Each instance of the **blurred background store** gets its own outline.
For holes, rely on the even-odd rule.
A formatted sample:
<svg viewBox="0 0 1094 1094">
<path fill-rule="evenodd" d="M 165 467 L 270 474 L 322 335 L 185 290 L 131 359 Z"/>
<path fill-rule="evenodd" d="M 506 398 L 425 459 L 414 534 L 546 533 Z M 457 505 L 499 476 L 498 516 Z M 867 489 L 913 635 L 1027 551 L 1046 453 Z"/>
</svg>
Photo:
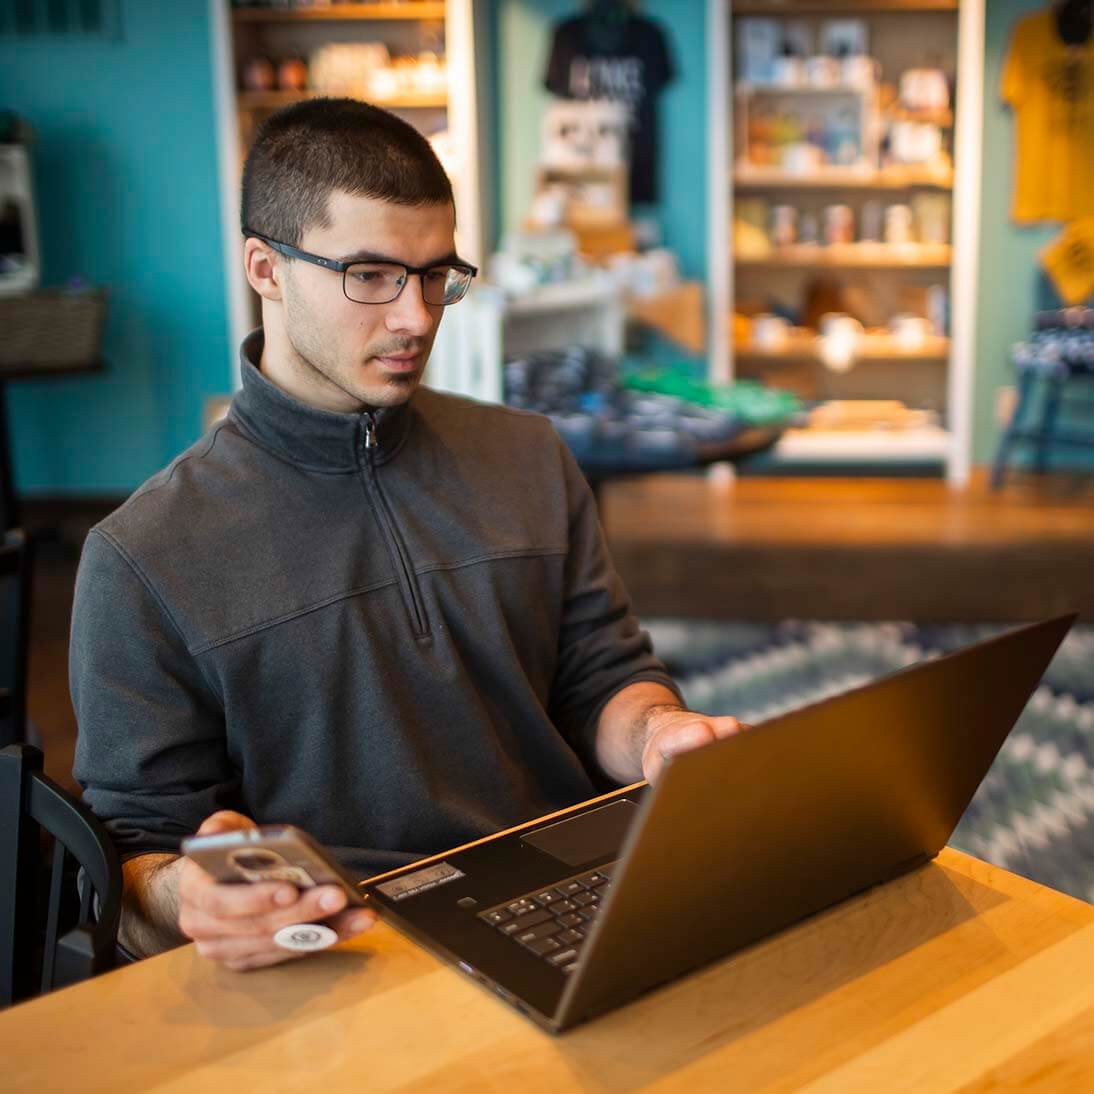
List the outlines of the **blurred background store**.
<svg viewBox="0 0 1094 1094">
<path fill-rule="evenodd" d="M 430 368 L 434 386 L 549 413 L 596 488 L 607 536 L 636 603 L 693 704 L 756 718 L 902 665 L 998 625 L 1070 609 L 1094 614 L 1094 405 L 1089 405 L 1094 358 L 1094 5 L 1088 0 L 644 0 L 408 0 L 380 3 L 85 0 L 0 0 L 0 513 L 37 536 L 29 715 L 55 777 L 68 780 L 74 727 L 64 679 L 73 564 L 86 529 L 222 415 L 236 385 L 236 347 L 259 313 L 241 272 L 237 198 L 240 163 L 257 125 L 277 107 L 320 93 L 363 98 L 394 110 L 428 135 L 456 185 L 460 252 L 485 271 L 469 298 L 446 316 Z M 958 833 L 969 851 L 1094 900 L 1094 630 L 1078 625 Z"/>
</svg>

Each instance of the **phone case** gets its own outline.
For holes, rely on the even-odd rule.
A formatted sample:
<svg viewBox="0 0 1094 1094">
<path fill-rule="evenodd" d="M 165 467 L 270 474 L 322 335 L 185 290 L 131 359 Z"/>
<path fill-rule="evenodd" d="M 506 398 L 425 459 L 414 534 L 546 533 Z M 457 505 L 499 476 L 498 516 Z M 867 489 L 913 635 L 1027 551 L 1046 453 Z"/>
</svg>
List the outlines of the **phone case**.
<svg viewBox="0 0 1094 1094">
<path fill-rule="evenodd" d="M 243 883 L 267 881 L 288 881 L 300 890 L 326 884 L 338 885 L 346 892 L 349 903 L 362 906 L 365 902 L 354 881 L 322 848 L 303 831 L 291 825 L 261 827 L 205 836 L 193 836 L 182 841 L 181 851 L 221 883 Z"/>
</svg>

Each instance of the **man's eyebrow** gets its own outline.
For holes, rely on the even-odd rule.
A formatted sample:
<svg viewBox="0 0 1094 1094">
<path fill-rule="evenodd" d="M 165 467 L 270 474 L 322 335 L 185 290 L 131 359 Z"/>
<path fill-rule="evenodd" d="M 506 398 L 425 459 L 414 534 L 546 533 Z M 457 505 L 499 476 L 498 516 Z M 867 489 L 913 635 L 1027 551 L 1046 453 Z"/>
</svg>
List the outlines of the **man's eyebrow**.
<svg viewBox="0 0 1094 1094">
<path fill-rule="evenodd" d="M 343 263 L 369 262 L 380 263 L 389 263 L 401 265 L 408 265 L 404 260 L 378 252 L 367 250 L 362 250 L 341 256 L 337 260 Z M 458 264 L 468 264 L 454 252 L 456 251 L 451 251 L 444 255 L 433 259 L 422 265 L 426 268 L 447 263 Z"/>
</svg>

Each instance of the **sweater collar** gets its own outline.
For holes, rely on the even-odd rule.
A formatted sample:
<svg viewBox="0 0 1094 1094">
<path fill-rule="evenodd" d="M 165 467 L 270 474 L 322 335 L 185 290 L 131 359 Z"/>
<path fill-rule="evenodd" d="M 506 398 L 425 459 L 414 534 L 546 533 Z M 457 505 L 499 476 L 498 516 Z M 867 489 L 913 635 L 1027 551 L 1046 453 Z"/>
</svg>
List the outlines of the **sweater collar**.
<svg viewBox="0 0 1094 1094">
<path fill-rule="evenodd" d="M 255 441 L 282 458 L 308 469 L 333 472 L 356 471 L 363 455 L 369 414 L 375 420 L 377 447 L 372 454 L 375 463 L 383 463 L 396 455 L 406 438 L 414 413 L 410 404 L 372 409 L 358 413 L 342 413 L 317 409 L 301 402 L 274 385 L 259 369 L 264 340 L 260 327 L 249 334 L 241 344 L 240 359 L 242 386 L 233 399 L 229 416 Z"/>
</svg>

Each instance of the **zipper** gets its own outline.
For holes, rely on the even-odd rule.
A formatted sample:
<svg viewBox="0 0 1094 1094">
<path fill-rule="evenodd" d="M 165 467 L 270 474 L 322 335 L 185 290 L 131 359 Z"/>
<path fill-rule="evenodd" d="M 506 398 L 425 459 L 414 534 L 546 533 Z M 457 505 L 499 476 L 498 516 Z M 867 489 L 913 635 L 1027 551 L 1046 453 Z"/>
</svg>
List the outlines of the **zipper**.
<svg viewBox="0 0 1094 1094">
<path fill-rule="evenodd" d="M 377 519 L 385 536 L 385 540 L 393 565 L 401 575 L 401 586 L 410 617 L 415 637 L 427 637 L 430 631 L 418 584 L 392 512 L 381 487 L 375 461 L 376 454 L 379 450 L 375 418 L 372 412 L 365 412 L 363 416 L 364 431 L 363 448 L 367 458 L 368 474 L 376 500 Z"/>
</svg>

